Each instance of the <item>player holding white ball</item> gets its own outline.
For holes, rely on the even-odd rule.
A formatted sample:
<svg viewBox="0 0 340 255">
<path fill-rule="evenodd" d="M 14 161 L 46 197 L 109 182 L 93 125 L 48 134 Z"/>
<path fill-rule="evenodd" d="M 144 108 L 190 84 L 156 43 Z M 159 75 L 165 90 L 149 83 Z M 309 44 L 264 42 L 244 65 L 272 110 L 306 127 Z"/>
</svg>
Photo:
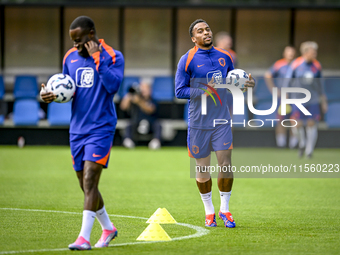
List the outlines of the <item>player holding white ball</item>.
<svg viewBox="0 0 340 255">
<path fill-rule="evenodd" d="M 122 54 L 108 45 L 101 39 L 97 38 L 94 22 L 89 17 L 80 16 L 71 23 L 69 33 L 74 45 L 65 55 L 63 63 L 63 73 L 71 76 L 77 87 L 72 103 L 72 113 L 70 125 L 70 142 L 73 165 L 81 188 L 84 193 L 83 219 L 81 230 L 75 242 L 69 245 L 70 250 L 91 250 L 90 237 L 95 218 L 97 218 L 103 230 L 102 235 L 94 247 L 107 247 L 110 241 L 117 236 L 117 230 L 108 217 L 102 196 L 98 189 L 99 181 L 103 168 L 107 168 L 117 120 L 113 97 L 118 90 L 123 78 L 124 68 L 124 59 Z M 41 91 L 41 98 L 48 104 L 57 98 L 54 93 Z M 42 91 L 46 86 L 42 84 Z"/>
<path fill-rule="evenodd" d="M 231 119 L 227 105 L 227 89 L 214 89 L 216 83 L 220 83 L 227 77 L 227 73 L 234 70 L 232 57 L 227 51 L 217 48 L 212 45 L 212 32 L 208 24 L 203 19 L 198 19 L 192 23 L 188 30 L 192 41 L 196 46 L 189 51 L 179 60 L 176 76 L 175 86 L 176 98 L 189 99 L 189 107 L 188 135 L 187 140 L 189 156 L 196 159 L 196 167 L 206 169 L 210 164 L 210 157 L 211 151 L 215 151 L 217 158 L 220 169 L 231 169 L 231 153 L 233 146 L 233 142 L 230 124 L 213 126 L 214 119 Z M 212 202 L 212 180 L 209 172 L 198 171 L 196 174 L 196 181 L 205 209 L 205 226 L 210 227 L 216 227 L 215 211 Z M 229 210 L 229 202 L 233 181 L 233 173 L 230 171 L 218 173 L 218 186 L 220 193 L 221 204 L 218 216 L 223 220 L 225 227 L 232 228 L 236 226 L 235 222 Z M 202 107 L 201 100 L 203 93 L 211 95 L 215 93 L 217 98 L 221 101 L 221 105 L 217 105 L 215 99 L 207 96 L 206 101 L 207 114 L 202 116 L 201 111 Z M 245 87 L 255 87 L 254 80 L 249 73 L 249 80 L 245 82 Z M 198 84 L 202 84 L 203 87 L 194 87 Z M 205 80 L 205 82 L 196 82 Z"/>
<path fill-rule="evenodd" d="M 236 69 L 229 71 L 226 79 L 226 83 L 229 85 L 232 85 L 240 89 L 243 92 L 247 91 L 246 82 L 249 81 L 249 76 L 251 76 L 251 74 L 248 75 L 244 70 L 240 69 Z"/>
<path fill-rule="evenodd" d="M 55 102 L 60 103 L 64 103 L 68 102 L 73 98 L 76 88 L 75 83 L 71 77 L 69 75 L 60 73 L 52 76 L 48 81 L 46 86 L 42 91 L 41 89 L 41 93 L 52 92 L 55 96 L 56 94 L 56 99 L 54 99 Z"/>
</svg>

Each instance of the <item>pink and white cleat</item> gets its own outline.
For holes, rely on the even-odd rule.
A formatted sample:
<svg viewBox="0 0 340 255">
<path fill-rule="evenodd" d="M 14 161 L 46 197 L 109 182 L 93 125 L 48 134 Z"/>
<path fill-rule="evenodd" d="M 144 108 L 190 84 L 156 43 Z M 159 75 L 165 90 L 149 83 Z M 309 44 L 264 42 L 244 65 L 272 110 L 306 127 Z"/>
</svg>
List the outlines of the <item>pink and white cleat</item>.
<svg viewBox="0 0 340 255">
<path fill-rule="evenodd" d="M 96 242 L 95 247 L 100 248 L 104 247 L 108 247 L 109 244 L 111 240 L 113 240 L 118 236 L 118 232 L 114 225 L 111 223 L 113 227 L 113 230 L 108 230 L 104 229 L 102 233 L 101 237 L 97 243 Z"/>
<path fill-rule="evenodd" d="M 91 250 L 91 247 L 90 242 L 89 242 L 81 236 L 79 236 L 76 241 L 68 246 L 69 249 L 72 250 Z"/>
<path fill-rule="evenodd" d="M 210 214 L 206 215 L 205 222 L 205 226 L 208 227 L 217 227 L 215 213 L 214 214 Z"/>
</svg>

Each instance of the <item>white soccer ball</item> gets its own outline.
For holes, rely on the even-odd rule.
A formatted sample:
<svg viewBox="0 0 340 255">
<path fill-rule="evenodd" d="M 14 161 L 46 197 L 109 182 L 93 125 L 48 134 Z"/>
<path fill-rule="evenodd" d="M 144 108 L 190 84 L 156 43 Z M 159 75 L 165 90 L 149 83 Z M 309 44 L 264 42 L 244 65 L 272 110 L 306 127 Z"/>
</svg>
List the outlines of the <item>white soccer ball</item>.
<svg viewBox="0 0 340 255">
<path fill-rule="evenodd" d="M 57 96 L 57 98 L 53 101 L 60 103 L 65 103 L 69 101 L 73 98 L 76 88 L 74 80 L 68 75 L 66 74 L 59 73 L 54 75 L 48 80 L 46 87 L 46 92 L 51 92 Z"/>
<path fill-rule="evenodd" d="M 245 86 L 246 81 L 249 81 L 249 78 L 248 73 L 241 69 L 235 69 L 233 70 L 228 72 L 227 79 L 226 77 L 226 82 L 228 85 L 232 85 L 239 88 L 244 92 L 245 92 L 247 88 Z"/>
</svg>

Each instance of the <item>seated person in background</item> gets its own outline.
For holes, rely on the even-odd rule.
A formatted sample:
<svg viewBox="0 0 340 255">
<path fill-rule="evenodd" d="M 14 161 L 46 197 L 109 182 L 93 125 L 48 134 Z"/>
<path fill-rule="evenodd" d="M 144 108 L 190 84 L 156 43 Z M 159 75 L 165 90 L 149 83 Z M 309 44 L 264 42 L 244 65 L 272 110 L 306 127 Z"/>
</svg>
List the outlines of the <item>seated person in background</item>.
<svg viewBox="0 0 340 255">
<path fill-rule="evenodd" d="M 128 92 L 123 98 L 120 104 L 120 108 L 124 111 L 126 111 L 130 114 L 131 118 L 129 123 L 125 130 L 125 134 L 123 142 L 123 146 L 129 148 L 135 148 L 135 143 L 133 140 L 137 134 L 153 134 L 153 138 L 148 145 L 150 149 L 159 149 L 161 146 L 161 126 L 157 118 L 157 105 L 151 97 L 152 92 L 151 87 L 149 80 L 143 79 L 140 84 L 134 83 L 131 87 Z"/>
</svg>

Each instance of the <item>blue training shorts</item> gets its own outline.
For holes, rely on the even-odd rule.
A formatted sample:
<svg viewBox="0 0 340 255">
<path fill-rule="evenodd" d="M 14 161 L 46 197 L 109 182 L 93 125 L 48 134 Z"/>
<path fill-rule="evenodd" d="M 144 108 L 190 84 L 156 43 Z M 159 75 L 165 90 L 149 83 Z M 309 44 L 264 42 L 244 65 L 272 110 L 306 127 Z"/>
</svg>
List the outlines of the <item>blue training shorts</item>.
<svg viewBox="0 0 340 255">
<path fill-rule="evenodd" d="M 204 158 L 210 155 L 211 151 L 217 151 L 224 150 L 233 149 L 233 142 L 232 131 L 229 122 L 227 124 L 219 125 L 214 129 L 200 129 L 188 128 L 188 135 L 187 139 L 188 149 L 189 156 L 195 158 Z"/>
<path fill-rule="evenodd" d="M 107 168 L 114 135 L 114 133 L 106 133 L 102 134 L 85 134 L 87 135 L 70 134 L 70 143 L 72 159 L 73 163 L 73 167 L 75 171 L 79 171 L 83 170 L 85 161 L 91 161 L 103 165 L 104 168 Z"/>
<path fill-rule="evenodd" d="M 318 104 L 312 104 L 308 105 L 304 105 L 305 107 L 312 115 L 304 115 L 304 113 L 295 105 L 293 105 L 293 108 L 291 117 L 292 119 L 306 121 L 304 120 L 312 119 L 316 121 L 319 121 L 321 116 L 320 111 L 320 105 Z"/>
</svg>

